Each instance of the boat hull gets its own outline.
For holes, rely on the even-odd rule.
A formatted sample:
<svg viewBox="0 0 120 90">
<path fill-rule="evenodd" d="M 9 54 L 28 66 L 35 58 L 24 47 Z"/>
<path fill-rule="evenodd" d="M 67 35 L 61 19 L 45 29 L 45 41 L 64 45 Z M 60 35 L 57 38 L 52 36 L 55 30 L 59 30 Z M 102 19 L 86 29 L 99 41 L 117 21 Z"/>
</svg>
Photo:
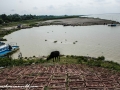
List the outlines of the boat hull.
<svg viewBox="0 0 120 90">
<path fill-rule="evenodd" d="M 6 50 L 2 52 L 0 52 L 0 57 L 5 57 L 3 56 L 9 55 L 17 51 L 18 49 L 19 51 L 19 46 L 12 46 L 12 49 L 10 50 Z"/>
</svg>

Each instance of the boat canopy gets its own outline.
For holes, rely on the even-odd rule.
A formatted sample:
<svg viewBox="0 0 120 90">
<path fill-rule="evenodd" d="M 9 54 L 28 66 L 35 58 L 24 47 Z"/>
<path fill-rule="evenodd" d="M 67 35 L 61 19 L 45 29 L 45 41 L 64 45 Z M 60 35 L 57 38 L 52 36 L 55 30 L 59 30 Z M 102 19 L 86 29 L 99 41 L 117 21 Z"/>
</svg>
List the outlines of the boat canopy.
<svg viewBox="0 0 120 90">
<path fill-rule="evenodd" d="M 2 52 L 6 50 L 9 50 L 9 45 L 3 45 L 1 46 L 0 47 L 0 52 Z"/>
</svg>

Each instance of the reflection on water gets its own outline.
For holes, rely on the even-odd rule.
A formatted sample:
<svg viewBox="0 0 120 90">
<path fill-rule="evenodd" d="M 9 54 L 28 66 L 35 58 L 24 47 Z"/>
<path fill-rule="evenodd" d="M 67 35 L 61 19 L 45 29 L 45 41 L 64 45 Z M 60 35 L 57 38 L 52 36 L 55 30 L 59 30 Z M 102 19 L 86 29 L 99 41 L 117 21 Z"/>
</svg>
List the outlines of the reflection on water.
<svg viewBox="0 0 120 90">
<path fill-rule="evenodd" d="M 96 25 L 94 26 L 80 26 L 74 27 L 70 26 L 66 27 L 60 26 L 48 26 L 36 27 L 29 29 L 23 29 L 19 31 L 17 31 L 9 35 L 5 36 L 5 39 L 6 37 L 8 41 L 5 43 L 16 42 L 20 47 L 20 52 L 22 52 L 23 57 L 27 57 L 38 56 L 49 55 L 50 52 L 54 50 L 58 50 L 62 53 L 60 54 L 69 55 L 80 55 L 97 57 L 103 55 L 109 60 L 113 60 L 119 62 L 120 64 L 120 58 L 119 60 L 120 54 L 120 27 L 111 27 L 100 25 Z M 19 52 L 17 52 L 14 56 L 15 59 L 17 57 Z M 54 41 L 57 41 L 55 44 Z M 76 42 L 75 43 L 75 44 L 72 43 Z"/>
</svg>

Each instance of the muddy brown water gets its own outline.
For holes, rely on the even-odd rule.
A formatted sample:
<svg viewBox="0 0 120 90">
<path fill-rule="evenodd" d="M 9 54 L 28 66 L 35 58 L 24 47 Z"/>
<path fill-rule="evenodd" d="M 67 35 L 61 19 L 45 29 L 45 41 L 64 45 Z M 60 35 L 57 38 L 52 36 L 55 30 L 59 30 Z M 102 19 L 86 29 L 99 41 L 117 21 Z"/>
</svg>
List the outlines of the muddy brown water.
<svg viewBox="0 0 120 90">
<path fill-rule="evenodd" d="M 79 55 L 96 57 L 101 56 L 105 56 L 107 60 L 112 60 L 120 63 L 120 26 L 112 27 L 110 27 L 106 25 L 102 25 L 84 26 L 78 26 L 74 27 L 70 26 L 65 27 L 60 25 L 56 26 L 55 25 L 51 26 L 46 26 L 36 27 L 28 29 L 24 29 L 14 32 L 11 34 L 5 36 L 4 39 L 5 37 L 8 41 L 4 43 L 16 42 L 20 47 L 20 51 L 19 51 L 13 55 L 13 58 L 17 58 L 19 52 L 22 52 L 23 57 L 31 57 L 35 55 L 35 56 L 39 57 L 45 55 L 43 56 L 49 55 L 51 51 L 58 50 L 62 53 L 60 54 L 69 55 Z M 57 41 L 55 44 L 54 41 Z"/>
</svg>

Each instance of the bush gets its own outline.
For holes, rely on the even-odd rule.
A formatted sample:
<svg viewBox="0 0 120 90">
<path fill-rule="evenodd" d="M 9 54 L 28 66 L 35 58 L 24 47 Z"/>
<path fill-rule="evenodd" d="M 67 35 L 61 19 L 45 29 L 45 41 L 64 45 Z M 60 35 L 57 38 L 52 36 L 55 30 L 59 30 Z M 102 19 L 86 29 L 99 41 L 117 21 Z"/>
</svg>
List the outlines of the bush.
<svg viewBox="0 0 120 90">
<path fill-rule="evenodd" d="M 112 61 L 104 61 L 104 64 L 103 62 L 101 66 L 105 68 L 113 69 L 116 70 L 120 70 L 120 64 L 117 63 Z"/>
<path fill-rule="evenodd" d="M 32 60 L 28 60 L 29 61 L 27 61 L 29 65 L 30 63 L 30 65 L 36 61 Z"/>
<path fill-rule="evenodd" d="M 10 61 L 12 62 L 12 67 L 13 65 L 18 66 L 22 65 L 26 62 L 25 61 L 21 59 L 17 60 L 18 59 Z"/>
<path fill-rule="evenodd" d="M 80 64 L 84 63 L 83 62 L 83 61 L 80 57 L 78 60 L 79 65 Z"/>
<path fill-rule="evenodd" d="M 37 59 L 39 60 L 36 60 L 35 64 L 42 63 L 44 63 L 46 61 L 42 59 Z"/>
<path fill-rule="evenodd" d="M 11 60 L 8 58 L 0 58 L 0 67 L 6 67 L 10 65 L 11 65 Z"/>
<path fill-rule="evenodd" d="M 73 58 L 76 56 L 72 55 L 70 56 Z"/>
<path fill-rule="evenodd" d="M 100 60 L 105 60 L 105 57 L 103 56 L 101 56 L 96 59 Z"/>
<path fill-rule="evenodd" d="M 28 59 L 26 56 L 25 59 Z"/>
<path fill-rule="evenodd" d="M 81 59 L 83 63 L 86 63 L 88 61 L 87 57 L 81 56 L 77 56 L 76 59 L 78 59 L 78 62 L 81 62 Z"/>
<path fill-rule="evenodd" d="M 70 57 L 68 54 L 66 57 Z"/>
<path fill-rule="evenodd" d="M 35 56 L 34 54 L 33 58 L 37 57 Z"/>
</svg>

